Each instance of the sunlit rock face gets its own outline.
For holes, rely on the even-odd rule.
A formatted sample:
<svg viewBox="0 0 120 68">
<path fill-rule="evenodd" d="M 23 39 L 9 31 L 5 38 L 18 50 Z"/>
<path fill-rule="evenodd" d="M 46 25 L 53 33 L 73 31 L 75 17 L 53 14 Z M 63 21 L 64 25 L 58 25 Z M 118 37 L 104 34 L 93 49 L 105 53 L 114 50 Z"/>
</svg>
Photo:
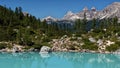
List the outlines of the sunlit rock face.
<svg viewBox="0 0 120 68">
<path fill-rule="evenodd" d="M 120 2 L 116 2 L 112 3 L 112 4 L 107 6 L 104 10 L 102 10 L 99 14 L 100 19 L 108 18 L 112 18 L 116 16 L 120 19 Z"/>
<path fill-rule="evenodd" d="M 62 19 L 57 19 L 50 16 L 49 16 L 45 18 L 44 19 L 49 22 L 52 21 L 52 22 L 56 22 L 63 21 L 63 22 L 67 20 L 68 21 L 70 22 L 70 21 L 75 21 L 77 19 L 82 19 L 86 18 L 87 20 L 91 20 L 95 18 L 96 19 L 101 19 L 99 20 L 107 18 L 119 17 L 118 18 L 120 22 L 120 2 L 115 2 L 111 4 L 106 7 L 102 10 L 100 11 L 95 8 L 96 7 L 91 7 L 91 9 L 89 9 L 86 7 L 82 8 L 84 9 L 82 10 L 81 11 L 77 13 L 73 13 L 72 11 L 68 11 L 64 16 Z M 65 22 L 67 23 L 69 22 Z M 71 22 L 72 23 L 74 22 Z"/>
<path fill-rule="evenodd" d="M 90 10 L 86 7 L 83 9 L 84 10 L 78 13 L 67 13 L 64 17 L 64 19 L 69 19 L 67 20 L 71 19 L 69 20 L 80 19 L 84 19 L 85 16 L 87 20 L 92 20 L 94 18 L 102 19 L 107 18 L 112 18 L 116 16 L 120 19 L 120 2 L 116 2 L 112 3 L 111 5 L 109 5 L 101 11 L 99 11 L 94 7 L 90 8 L 92 9 Z M 76 17 L 76 18 L 75 19 L 75 17 Z"/>
<path fill-rule="evenodd" d="M 99 12 L 100 11 L 97 11 L 95 7 L 92 7 L 90 11 L 86 6 L 84 9 L 83 7 L 83 10 L 78 13 L 73 13 L 70 11 L 62 18 L 68 20 L 73 20 L 73 21 L 77 19 L 82 19 L 87 18 L 85 19 L 90 20 L 94 18 L 97 18 L 97 16 Z"/>
<path fill-rule="evenodd" d="M 51 48 L 47 46 L 43 46 L 40 51 L 40 53 L 49 53 L 51 49 Z"/>
</svg>

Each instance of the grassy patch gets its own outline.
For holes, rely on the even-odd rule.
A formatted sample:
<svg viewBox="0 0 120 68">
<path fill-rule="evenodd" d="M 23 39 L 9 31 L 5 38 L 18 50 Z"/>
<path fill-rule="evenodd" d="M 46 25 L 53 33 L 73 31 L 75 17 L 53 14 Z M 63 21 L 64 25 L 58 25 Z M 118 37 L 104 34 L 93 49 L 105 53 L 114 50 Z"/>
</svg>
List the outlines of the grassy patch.
<svg viewBox="0 0 120 68">
<path fill-rule="evenodd" d="M 113 44 L 113 45 L 106 47 L 107 52 L 108 51 L 113 52 L 120 48 L 118 44 Z"/>
<path fill-rule="evenodd" d="M 4 43 L 0 43 L 0 49 L 5 49 L 7 46 L 8 45 Z"/>
</svg>

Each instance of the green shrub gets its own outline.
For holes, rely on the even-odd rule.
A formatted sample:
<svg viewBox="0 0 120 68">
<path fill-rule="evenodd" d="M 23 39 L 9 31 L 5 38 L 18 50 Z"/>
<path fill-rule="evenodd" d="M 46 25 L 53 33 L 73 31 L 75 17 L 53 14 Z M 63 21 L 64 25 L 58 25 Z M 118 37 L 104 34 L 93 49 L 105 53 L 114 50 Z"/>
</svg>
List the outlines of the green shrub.
<svg viewBox="0 0 120 68">
<path fill-rule="evenodd" d="M 49 42 L 45 42 L 40 44 L 44 46 L 49 46 L 49 47 L 51 46 L 47 43 Z"/>
<path fill-rule="evenodd" d="M 39 44 L 36 44 L 32 46 L 34 48 L 40 50 L 43 45 Z"/>
<path fill-rule="evenodd" d="M 24 49 L 26 50 L 28 50 L 32 47 L 29 46 L 25 46 Z"/>
<path fill-rule="evenodd" d="M 43 37 L 42 42 L 50 42 L 51 40 L 51 39 L 47 37 L 48 38 L 44 38 Z"/>
<path fill-rule="evenodd" d="M 8 45 L 4 43 L 0 43 L 0 49 L 5 49 L 7 46 Z"/>
<path fill-rule="evenodd" d="M 70 41 L 76 41 L 77 40 L 76 36 L 75 38 L 70 38 Z"/>
<path fill-rule="evenodd" d="M 26 45 L 31 46 L 35 45 L 33 44 L 35 43 L 29 40 L 25 41 L 19 41 L 19 44 L 23 46 Z"/>
<path fill-rule="evenodd" d="M 113 45 L 106 47 L 107 52 L 108 51 L 113 52 L 120 48 L 119 45 L 115 44 L 111 44 Z"/>
<path fill-rule="evenodd" d="M 99 48 L 95 45 L 83 45 L 82 48 L 85 49 L 93 50 L 97 50 Z"/>
<path fill-rule="evenodd" d="M 93 43 L 88 40 L 84 40 L 84 44 L 85 43 L 82 47 L 83 49 L 96 50 L 98 49 L 98 46 L 97 45 L 93 45 L 95 44 Z"/>
<path fill-rule="evenodd" d="M 72 50 L 76 50 L 75 46 L 72 45 L 72 47 L 71 45 L 69 49 Z"/>
<path fill-rule="evenodd" d="M 81 37 L 81 34 L 77 34 L 74 36 L 78 37 Z"/>
<path fill-rule="evenodd" d="M 116 41 L 116 43 L 120 48 L 120 41 Z"/>
<path fill-rule="evenodd" d="M 28 46 L 33 46 L 34 44 L 34 42 L 30 41 L 28 41 L 26 42 Z"/>
</svg>

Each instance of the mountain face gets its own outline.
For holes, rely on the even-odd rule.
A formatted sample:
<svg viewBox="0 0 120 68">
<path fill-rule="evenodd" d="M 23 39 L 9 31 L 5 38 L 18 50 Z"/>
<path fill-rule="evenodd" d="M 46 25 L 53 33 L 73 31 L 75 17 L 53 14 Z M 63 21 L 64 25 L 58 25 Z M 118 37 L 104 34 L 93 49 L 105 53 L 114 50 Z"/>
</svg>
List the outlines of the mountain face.
<svg viewBox="0 0 120 68">
<path fill-rule="evenodd" d="M 42 19 L 43 20 L 49 21 L 47 22 L 54 21 L 52 22 L 59 20 L 50 16 L 47 17 Z"/>
<path fill-rule="evenodd" d="M 112 3 L 112 4 L 107 6 L 105 9 L 100 12 L 98 16 L 99 16 L 100 19 L 109 18 L 111 18 L 117 16 L 120 20 L 120 2 L 116 2 Z"/>
<path fill-rule="evenodd" d="M 112 4 L 107 6 L 107 7 L 100 11 L 96 10 L 96 8 L 94 7 L 90 8 L 92 9 L 90 10 L 86 7 L 81 11 L 77 13 L 73 13 L 70 11 L 66 13 L 68 14 L 64 15 L 65 16 L 61 19 L 60 20 L 76 21 L 74 20 L 78 19 L 82 19 L 86 18 L 88 20 L 92 20 L 93 18 L 98 19 L 111 18 L 115 17 L 116 15 L 120 21 L 120 2 L 115 2 L 113 3 Z M 56 19 L 51 17 L 51 19 L 49 16 L 49 19 L 53 20 L 51 21 L 56 21 Z M 45 17 L 46 21 L 48 18 L 46 19 Z M 57 18 L 57 20 L 58 20 L 58 19 Z"/>
<path fill-rule="evenodd" d="M 83 19 L 86 17 L 87 20 L 90 20 L 94 18 L 97 18 L 97 16 L 99 12 L 95 10 L 97 9 L 94 7 L 91 8 L 91 10 L 88 10 L 88 8 L 86 6 L 81 12 L 77 13 L 73 14 L 75 13 L 72 13 L 68 12 L 63 18 L 63 19 L 70 20 Z"/>
<path fill-rule="evenodd" d="M 63 18 L 65 20 L 71 20 L 80 19 L 80 18 L 77 14 L 73 13 L 70 11 L 68 12 L 67 13 Z"/>
</svg>

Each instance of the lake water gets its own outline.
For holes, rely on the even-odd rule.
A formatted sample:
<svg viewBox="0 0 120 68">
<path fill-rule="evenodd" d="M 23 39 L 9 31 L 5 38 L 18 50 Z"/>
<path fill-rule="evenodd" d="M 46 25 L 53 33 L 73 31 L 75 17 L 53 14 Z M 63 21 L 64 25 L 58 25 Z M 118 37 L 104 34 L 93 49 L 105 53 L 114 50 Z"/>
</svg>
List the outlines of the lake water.
<svg viewBox="0 0 120 68">
<path fill-rule="evenodd" d="M 120 55 L 110 54 L 101 54 L 85 53 L 78 53 L 62 52 L 55 52 L 48 54 L 40 54 L 35 52 L 32 52 L 28 53 L 0 53 L 0 68 L 120 68 Z"/>
</svg>

